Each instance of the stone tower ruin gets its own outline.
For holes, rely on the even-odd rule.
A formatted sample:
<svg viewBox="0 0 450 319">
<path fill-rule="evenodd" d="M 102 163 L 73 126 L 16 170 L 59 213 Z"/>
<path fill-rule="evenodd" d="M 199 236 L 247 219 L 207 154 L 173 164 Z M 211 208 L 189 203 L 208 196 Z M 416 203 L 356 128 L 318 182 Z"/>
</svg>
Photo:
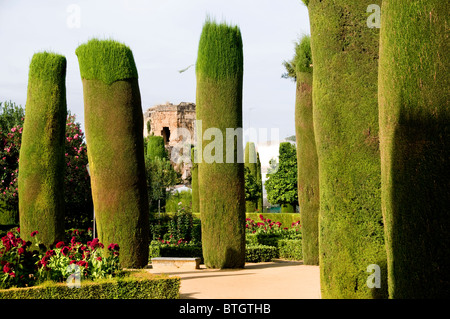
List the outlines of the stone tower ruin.
<svg viewBox="0 0 450 319">
<path fill-rule="evenodd" d="M 175 147 L 180 147 L 180 143 L 194 145 L 194 130 L 196 115 L 196 107 L 195 103 L 182 102 L 177 105 L 167 102 L 164 104 L 156 105 L 147 109 L 144 113 L 144 137 L 151 135 L 162 136 L 164 139 L 165 145 L 172 163 L 176 170 L 181 173 L 183 181 L 189 180 L 190 176 L 191 164 L 179 163 L 176 154 L 172 154 Z M 179 130 L 181 128 L 185 129 L 183 131 Z M 190 134 L 184 134 L 188 132 Z"/>
</svg>

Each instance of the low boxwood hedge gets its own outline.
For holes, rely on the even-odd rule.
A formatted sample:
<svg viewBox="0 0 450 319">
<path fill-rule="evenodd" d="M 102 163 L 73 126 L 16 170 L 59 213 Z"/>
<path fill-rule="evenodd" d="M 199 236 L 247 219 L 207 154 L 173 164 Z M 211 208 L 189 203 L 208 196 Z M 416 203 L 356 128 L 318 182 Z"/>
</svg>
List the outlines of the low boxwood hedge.
<svg viewBox="0 0 450 319">
<path fill-rule="evenodd" d="M 48 282 L 41 285 L 27 288 L 13 288 L 0 290 L 0 299 L 179 299 L 180 277 L 169 277 L 165 275 L 155 275 L 143 270 L 140 271 L 130 271 L 124 276 L 111 279 L 107 279 L 95 281 L 82 281 L 80 288 L 71 288 L 65 283 L 60 283 Z"/>
<path fill-rule="evenodd" d="M 303 259 L 302 250 L 302 240 L 288 239 L 282 239 L 278 241 L 278 250 L 279 258 L 290 260 L 301 260 Z"/>
<path fill-rule="evenodd" d="M 247 245 L 246 248 L 246 252 L 245 261 L 254 263 L 261 262 L 267 262 L 272 260 L 273 259 L 278 257 L 278 253 L 277 248 L 273 246 L 261 245 Z"/>
</svg>

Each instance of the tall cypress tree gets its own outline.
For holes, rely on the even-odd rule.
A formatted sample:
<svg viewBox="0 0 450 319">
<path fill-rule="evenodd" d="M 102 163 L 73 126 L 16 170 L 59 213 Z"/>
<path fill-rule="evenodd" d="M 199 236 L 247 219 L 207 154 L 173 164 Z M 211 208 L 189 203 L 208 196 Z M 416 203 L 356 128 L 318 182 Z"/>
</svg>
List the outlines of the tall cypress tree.
<svg viewBox="0 0 450 319">
<path fill-rule="evenodd" d="M 319 204 L 319 179 L 318 162 L 314 131 L 312 97 L 312 87 L 313 77 L 311 49 L 309 36 L 304 36 L 300 41 L 296 47 L 296 55 L 294 59 L 296 68 L 296 101 L 295 114 L 297 146 L 298 176 L 298 194 L 301 217 L 302 236 L 303 263 L 309 265 L 318 265 L 319 261 L 318 224 Z"/>
<path fill-rule="evenodd" d="M 65 136 L 66 118 L 67 114 L 65 81 L 66 71 L 66 57 L 57 54 L 44 52 L 34 54 L 30 64 L 25 118 L 20 153 L 18 189 L 19 199 L 19 215 L 21 235 L 25 240 L 30 240 L 31 232 L 37 230 L 41 242 L 48 246 L 57 240 L 62 240 L 64 236 L 64 191 Z"/>
<path fill-rule="evenodd" d="M 378 131 L 377 72 L 378 68 L 379 32 L 378 28 L 368 28 L 367 21 L 371 13 L 367 13 L 368 3 L 362 0 L 332 0 L 328 1 L 308 0 L 311 29 L 311 45 L 314 71 L 313 82 L 313 107 L 315 135 L 319 167 L 320 210 L 319 215 L 319 255 L 322 298 L 387 298 L 387 267 L 382 213 L 381 212 L 381 174 Z M 369 274 L 367 270 L 371 264 L 379 265 L 381 288 L 369 288 L 367 282 Z M 375 0 L 373 4 L 381 4 L 381 0 Z"/>
<path fill-rule="evenodd" d="M 126 45 L 110 40 L 101 40 L 93 39 L 77 48 L 76 53 L 78 57 L 83 86 L 85 114 L 86 140 L 91 173 L 91 180 L 93 199 L 100 242 L 106 243 L 118 243 L 121 249 L 120 260 L 123 267 L 138 268 L 148 264 L 149 229 L 148 202 L 144 157 L 143 132 L 143 118 L 137 72 L 132 52 Z"/>
<path fill-rule="evenodd" d="M 447 1 L 429 0 L 419 0 L 411 2 L 384 0 L 382 8 L 379 79 L 380 134 L 382 173 L 382 208 L 386 223 L 386 240 L 388 263 L 389 298 L 450 298 L 450 260 L 448 256 L 450 249 L 450 151 L 449 62 L 448 30 L 450 9 Z"/>
<path fill-rule="evenodd" d="M 200 209 L 202 216 L 202 242 L 204 262 L 207 267 L 214 268 L 240 268 L 245 266 L 245 211 L 244 162 L 235 155 L 232 163 L 227 162 L 225 145 L 227 145 L 226 136 L 226 129 L 242 128 L 242 92 L 243 70 L 243 54 L 241 33 L 239 28 L 208 21 L 204 25 L 200 39 L 196 66 L 197 86 L 197 120 L 202 120 L 202 128 L 199 132 L 202 137 L 208 128 L 217 128 L 223 135 L 215 137 L 219 147 L 224 147 L 222 160 L 210 162 L 206 160 L 204 152 L 207 146 L 204 141 L 202 147 L 198 149 L 202 154 L 199 159 L 198 172 L 200 203 Z M 242 148 L 242 142 L 234 141 L 234 152 Z"/>
</svg>

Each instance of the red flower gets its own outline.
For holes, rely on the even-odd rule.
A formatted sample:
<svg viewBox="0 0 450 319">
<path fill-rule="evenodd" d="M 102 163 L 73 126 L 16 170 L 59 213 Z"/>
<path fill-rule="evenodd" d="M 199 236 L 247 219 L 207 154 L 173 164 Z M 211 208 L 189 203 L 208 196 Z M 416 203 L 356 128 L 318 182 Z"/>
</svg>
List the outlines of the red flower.
<svg viewBox="0 0 450 319">
<path fill-rule="evenodd" d="M 24 253 L 25 251 L 25 249 L 21 247 L 18 249 L 18 254 L 20 255 Z"/>
<path fill-rule="evenodd" d="M 5 273 L 9 273 L 11 272 L 11 268 L 9 267 L 9 263 L 7 263 L 3 268 L 3 272 Z"/>
<path fill-rule="evenodd" d="M 38 231 L 34 231 L 31 233 L 31 237 L 32 237 L 36 236 L 39 232 Z"/>
<path fill-rule="evenodd" d="M 118 250 L 120 249 L 118 244 L 111 243 L 108 247 L 108 250 L 112 251 L 112 250 L 116 251 L 120 251 Z"/>
<path fill-rule="evenodd" d="M 259 216 L 262 221 L 264 221 L 264 218 L 262 214 L 259 215 Z"/>
<path fill-rule="evenodd" d="M 61 249 L 61 252 L 65 257 L 69 251 L 69 248 L 66 246 L 65 246 Z"/>
<path fill-rule="evenodd" d="M 61 241 L 56 244 L 56 248 L 60 248 L 65 245 L 64 244 L 64 243 L 65 242 Z"/>
</svg>

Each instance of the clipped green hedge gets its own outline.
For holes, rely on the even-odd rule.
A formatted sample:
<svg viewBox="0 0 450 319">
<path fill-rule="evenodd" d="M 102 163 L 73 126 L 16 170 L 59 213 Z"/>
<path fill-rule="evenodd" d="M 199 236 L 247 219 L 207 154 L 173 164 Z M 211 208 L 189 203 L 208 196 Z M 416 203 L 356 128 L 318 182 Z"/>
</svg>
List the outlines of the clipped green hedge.
<svg viewBox="0 0 450 319">
<path fill-rule="evenodd" d="M 267 262 L 272 260 L 273 259 L 278 257 L 278 252 L 277 248 L 273 246 L 261 245 L 247 245 L 246 248 L 245 261 L 254 263 L 261 262 Z"/>
<path fill-rule="evenodd" d="M 112 279 L 108 279 L 97 281 L 83 281 L 80 288 L 70 288 L 64 283 L 44 283 L 43 285 L 27 288 L 15 288 L 0 290 L 0 299 L 100 299 L 179 299 L 180 277 L 169 277 L 165 275 L 154 275 L 144 271 L 133 272 L 128 276 Z"/>
<path fill-rule="evenodd" d="M 278 246 L 278 257 L 283 259 L 292 260 L 303 260 L 302 245 L 302 240 L 286 239 L 282 239 L 277 242 Z"/>
<path fill-rule="evenodd" d="M 198 133 L 203 136 L 210 127 L 220 131 L 222 136 L 216 136 L 214 142 L 219 147 L 228 146 L 219 153 L 215 147 L 213 156 L 210 144 L 197 145 L 199 154 L 198 173 L 198 179 L 200 202 L 200 210 L 202 214 L 202 241 L 205 263 L 208 268 L 242 268 L 245 263 L 245 192 L 244 165 L 237 150 L 243 148 L 239 138 L 235 139 L 234 144 L 227 141 L 226 132 L 230 129 L 242 128 L 243 49 L 240 28 L 208 21 L 204 24 L 200 39 L 196 67 L 197 90 L 196 97 L 196 119 L 202 121 L 202 125 L 198 129 Z M 234 153 L 229 147 L 233 146 Z"/>
</svg>

